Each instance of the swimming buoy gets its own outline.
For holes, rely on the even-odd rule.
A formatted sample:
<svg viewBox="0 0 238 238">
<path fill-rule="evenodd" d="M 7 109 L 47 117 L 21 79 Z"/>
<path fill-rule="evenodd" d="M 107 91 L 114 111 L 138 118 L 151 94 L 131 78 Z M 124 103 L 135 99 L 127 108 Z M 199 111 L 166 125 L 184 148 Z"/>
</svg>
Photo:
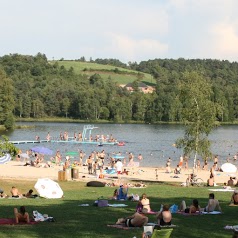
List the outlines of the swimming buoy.
<svg viewBox="0 0 238 238">
<path fill-rule="evenodd" d="M 124 146 L 125 144 L 125 142 L 120 142 L 119 141 L 118 146 Z"/>
</svg>

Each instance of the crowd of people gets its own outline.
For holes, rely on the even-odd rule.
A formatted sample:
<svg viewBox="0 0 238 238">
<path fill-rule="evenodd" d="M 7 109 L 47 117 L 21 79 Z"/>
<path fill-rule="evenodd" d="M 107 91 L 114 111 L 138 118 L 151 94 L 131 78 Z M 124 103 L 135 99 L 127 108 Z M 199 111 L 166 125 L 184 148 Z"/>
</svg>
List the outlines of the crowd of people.
<svg viewBox="0 0 238 238">
<path fill-rule="evenodd" d="M 10 191 L 10 195 L 6 195 L 8 194 L 4 193 L 4 190 L 2 189 L 0 189 L 0 198 L 35 198 L 39 196 L 37 194 L 33 194 L 33 189 L 28 190 L 26 193 L 21 193 L 18 189 L 17 187 L 13 186 L 12 187 Z"/>
</svg>

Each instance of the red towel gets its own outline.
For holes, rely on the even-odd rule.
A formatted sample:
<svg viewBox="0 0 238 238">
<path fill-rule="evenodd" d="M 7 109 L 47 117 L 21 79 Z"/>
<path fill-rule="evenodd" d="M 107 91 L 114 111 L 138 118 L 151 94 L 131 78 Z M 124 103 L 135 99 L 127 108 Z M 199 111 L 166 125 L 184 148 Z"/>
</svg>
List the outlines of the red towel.
<svg viewBox="0 0 238 238">
<path fill-rule="evenodd" d="M 36 224 L 39 222 L 31 221 L 29 222 L 31 223 L 21 222 L 17 223 L 16 224 L 15 219 L 11 218 L 0 218 L 0 225 L 31 225 Z"/>
</svg>

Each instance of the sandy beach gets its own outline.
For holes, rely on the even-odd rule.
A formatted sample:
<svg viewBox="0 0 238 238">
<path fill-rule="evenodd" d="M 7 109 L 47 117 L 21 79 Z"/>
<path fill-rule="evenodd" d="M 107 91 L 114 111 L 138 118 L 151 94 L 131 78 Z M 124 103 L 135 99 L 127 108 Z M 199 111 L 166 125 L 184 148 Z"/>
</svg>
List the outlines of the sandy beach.
<svg viewBox="0 0 238 238">
<path fill-rule="evenodd" d="M 11 161 L 7 163 L 0 165 L 0 179 L 26 180 L 30 180 L 34 181 L 40 178 L 49 178 L 58 181 L 58 171 L 62 170 L 62 166 L 55 166 L 48 168 L 38 168 L 31 166 L 24 166 L 25 162 Z M 188 174 L 192 172 L 192 168 L 185 171 L 183 168 L 181 174 L 165 173 L 165 168 L 145 167 L 128 167 L 126 168 L 129 172 L 128 175 L 122 175 L 122 181 L 125 182 L 134 180 L 143 181 L 173 182 L 177 182 L 182 183 L 186 181 Z M 79 181 L 89 181 L 94 180 L 110 182 L 117 179 L 117 174 L 105 174 L 104 179 L 100 179 L 93 175 L 88 174 L 87 166 L 82 166 L 80 167 L 76 167 L 79 173 L 78 179 L 73 179 Z M 222 185 L 227 182 L 230 176 L 237 177 L 238 173 L 233 174 L 216 171 L 215 181 L 216 183 Z M 199 170 L 197 173 L 197 177 L 202 178 L 205 183 L 209 177 L 210 173 L 209 171 Z M 68 181 L 72 180 L 71 177 L 71 171 L 68 171 Z M 156 177 L 156 170 L 157 168 L 158 180 Z"/>
</svg>

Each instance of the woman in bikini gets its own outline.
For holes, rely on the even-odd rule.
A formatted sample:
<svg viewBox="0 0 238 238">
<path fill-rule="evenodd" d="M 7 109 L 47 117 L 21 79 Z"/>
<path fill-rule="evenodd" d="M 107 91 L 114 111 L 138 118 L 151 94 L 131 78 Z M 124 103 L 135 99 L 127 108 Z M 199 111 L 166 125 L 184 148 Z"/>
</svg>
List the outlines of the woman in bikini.
<svg viewBox="0 0 238 238">
<path fill-rule="evenodd" d="M 182 201 L 180 208 L 180 211 L 184 211 L 186 213 L 193 214 L 191 213 L 201 212 L 201 209 L 198 203 L 198 200 L 196 199 L 194 199 L 192 203 L 193 204 L 188 207 L 186 205 L 185 201 Z"/>
<path fill-rule="evenodd" d="M 14 208 L 14 212 L 15 218 L 16 223 L 23 222 L 30 223 L 30 221 L 28 211 L 27 213 L 24 206 L 21 206 L 18 213 L 18 209 L 16 208 Z"/>
</svg>

